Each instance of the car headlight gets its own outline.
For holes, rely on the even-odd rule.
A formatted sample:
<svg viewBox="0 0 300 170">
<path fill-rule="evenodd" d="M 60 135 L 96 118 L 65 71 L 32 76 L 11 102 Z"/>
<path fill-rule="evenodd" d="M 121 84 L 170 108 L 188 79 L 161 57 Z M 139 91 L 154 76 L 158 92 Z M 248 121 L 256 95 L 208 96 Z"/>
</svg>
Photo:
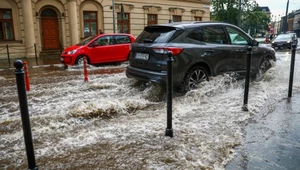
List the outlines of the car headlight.
<svg viewBox="0 0 300 170">
<path fill-rule="evenodd" d="M 288 43 L 292 42 L 290 41 L 290 40 L 286 42 Z"/>
<path fill-rule="evenodd" d="M 67 54 L 73 54 L 77 52 L 77 50 L 71 50 L 73 51 L 68 51 Z"/>
</svg>

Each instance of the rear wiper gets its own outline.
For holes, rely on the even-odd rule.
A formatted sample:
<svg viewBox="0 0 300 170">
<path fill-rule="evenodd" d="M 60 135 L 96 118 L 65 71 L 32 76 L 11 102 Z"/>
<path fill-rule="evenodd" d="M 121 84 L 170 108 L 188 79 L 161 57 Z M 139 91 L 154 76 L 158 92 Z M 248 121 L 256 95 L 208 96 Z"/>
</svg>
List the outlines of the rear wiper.
<svg viewBox="0 0 300 170">
<path fill-rule="evenodd" d="M 146 43 L 153 43 L 153 40 L 149 39 L 143 39 L 143 42 Z"/>
</svg>

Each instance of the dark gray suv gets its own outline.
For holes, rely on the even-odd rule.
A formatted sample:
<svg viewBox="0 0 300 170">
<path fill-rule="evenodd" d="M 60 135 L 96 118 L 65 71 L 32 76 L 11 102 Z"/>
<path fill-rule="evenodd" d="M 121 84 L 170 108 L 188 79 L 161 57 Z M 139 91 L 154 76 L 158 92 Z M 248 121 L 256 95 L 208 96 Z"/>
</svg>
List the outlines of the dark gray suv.
<svg viewBox="0 0 300 170">
<path fill-rule="evenodd" d="M 209 80 L 209 76 L 214 76 L 226 73 L 237 73 L 237 75 L 244 78 L 246 70 L 247 48 L 252 45 L 253 51 L 251 67 L 251 75 L 254 76 L 261 72 L 267 71 L 271 66 L 271 60 L 276 61 L 274 48 L 259 45 L 257 41 L 253 39 L 241 29 L 231 24 L 214 22 L 175 22 L 173 23 L 146 26 L 142 32 L 133 43 L 129 59 L 129 65 L 126 70 L 127 77 L 149 82 L 150 81 L 162 85 L 166 85 L 167 71 L 167 53 L 172 51 L 174 60 L 173 63 L 173 85 L 186 92 L 197 87 L 200 82 Z"/>
</svg>

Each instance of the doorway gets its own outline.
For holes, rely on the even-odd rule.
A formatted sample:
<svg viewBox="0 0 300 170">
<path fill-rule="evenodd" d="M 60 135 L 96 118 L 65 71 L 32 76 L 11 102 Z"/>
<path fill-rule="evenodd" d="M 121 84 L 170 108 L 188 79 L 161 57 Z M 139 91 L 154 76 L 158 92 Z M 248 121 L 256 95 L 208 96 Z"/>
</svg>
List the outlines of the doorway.
<svg viewBox="0 0 300 170">
<path fill-rule="evenodd" d="M 59 33 L 59 26 L 58 21 L 57 14 L 53 9 L 49 8 L 45 9 L 44 9 L 41 14 L 41 23 L 42 39 L 43 49 L 58 49 L 60 48 Z"/>
</svg>

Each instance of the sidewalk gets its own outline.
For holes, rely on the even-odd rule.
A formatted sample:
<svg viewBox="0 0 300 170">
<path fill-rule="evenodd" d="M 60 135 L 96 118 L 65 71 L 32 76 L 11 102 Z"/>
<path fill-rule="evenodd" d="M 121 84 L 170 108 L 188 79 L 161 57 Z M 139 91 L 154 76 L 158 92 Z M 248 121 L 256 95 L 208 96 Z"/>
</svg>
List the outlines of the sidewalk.
<svg viewBox="0 0 300 170">
<path fill-rule="evenodd" d="M 260 117 L 256 117 L 246 125 L 245 130 L 246 134 L 245 139 L 245 143 L 237 148 L 237 153 L 234 158 L 226 167 L 227 170 L 251 170 L 255 169 L 274 170 L 295 170 L 300 169 L 300 128 L 300 94 L 294 94 L 289 103 L 288 99 L 284 99 L 277 103 L 273 104 L 268 104 Z"/>
<path fill-rule="evenodd" d="M 36 67 L 42 67 L 55 65 L 59 65 L 63 66 L 60 61 L 60 58 L 58 57 L 56 58 L 21 58 L 11 59 L 9 62 L 8 59 L 0 59 L 0 71 L 7 70 L 11 70 L 15 69 L 14 65 L 14 61 L 17 60 L 27 61 L 28 65 L 29 68 Z"/>
</svg>

